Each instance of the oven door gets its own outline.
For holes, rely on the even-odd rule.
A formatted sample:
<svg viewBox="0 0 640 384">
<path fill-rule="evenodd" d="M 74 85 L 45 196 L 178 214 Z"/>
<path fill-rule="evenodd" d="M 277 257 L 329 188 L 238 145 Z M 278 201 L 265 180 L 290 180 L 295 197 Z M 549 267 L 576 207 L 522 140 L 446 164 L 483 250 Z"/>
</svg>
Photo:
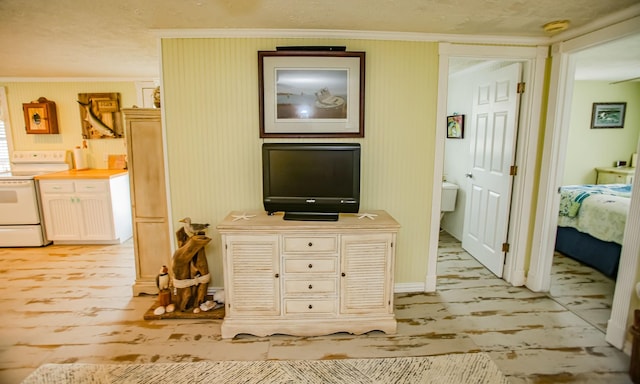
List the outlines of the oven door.
<svg viewBox="0 0 640 384">
<path fill-rule="evenodd" d="M 35 180 L 14 179 L 16 180 L 5 179 L 0 181 L 0 210 L 2 213 L 0 216 L 0 225 L 19 225 L 40 224 L 40 217 L 35 185 Z"/>
</svg>

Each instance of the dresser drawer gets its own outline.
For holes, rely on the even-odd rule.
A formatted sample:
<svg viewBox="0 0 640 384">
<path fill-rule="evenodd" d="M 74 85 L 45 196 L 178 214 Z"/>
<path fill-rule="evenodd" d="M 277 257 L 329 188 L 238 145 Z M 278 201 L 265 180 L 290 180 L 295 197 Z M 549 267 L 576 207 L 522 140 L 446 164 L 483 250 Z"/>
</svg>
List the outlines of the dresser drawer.
<svg viewBox="0 0 640 384">
<path fill-rule="evenodd" d="M 284 262 L 284 269 L 285 273 L 337 273 L 337 258 L 327 257 L 329 258 L 315 258 L 311 259 L 295 258 L 287 258 Z"/>
<path fill-rule="evenodd" d="M 76 192 L 81 193 L 102 193 L 108 191 L 108 182 L 102 181 L 76 181 L 75 184 Z"/>
<path fill-rule="evenodd" d="M 293 253 L 302 252 L 312 252 L 316 253 L 320 252 L 324 253 L 325 252 L 337 253 L 338 249 L 338 238 L 336 234 L 331 236 L 283 236 L 283 246 L 284 252 L 289 252 Z"/>
<path fill-rule="evenodd" d="M 292 315 L 311 314 L 315 315 L 322 314 L 336 314 L 336 299 L 316 300 L 311 299 L 307 300 L 300 300 L 285 300 L 285 315 Z"/>
<path fill-rule="evenodd" d="M 337 279 L 326 278 L 328 279 L 308 279 L 300 280 L 286 279 L 284 285 L 284 295 L 305 294 L 328 294 L 335 295 L 337 292 Z"/>
<path fill-rule="evenodd" d="M 74 193 L 74 185 L 73 181 L 39 181 L 40 187 L 40 191 L 43 193 Z"/>
</svg>

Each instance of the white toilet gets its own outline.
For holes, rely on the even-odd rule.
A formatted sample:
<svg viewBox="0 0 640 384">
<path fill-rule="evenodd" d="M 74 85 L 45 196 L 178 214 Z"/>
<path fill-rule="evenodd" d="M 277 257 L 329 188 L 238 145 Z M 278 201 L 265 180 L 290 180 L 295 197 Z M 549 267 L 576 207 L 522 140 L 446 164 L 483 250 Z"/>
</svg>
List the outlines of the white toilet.
<svg viewBox="0 0 640 384">
<path fill-rule="evenodd" d="M 456 199 L 459 186 L 453 183 L 449 182 L 443 181 L 442 185 L 441 208 L 441 218 L 443 217 L 445 212 L 451 212 L 455 210 Z"/>
</svg>

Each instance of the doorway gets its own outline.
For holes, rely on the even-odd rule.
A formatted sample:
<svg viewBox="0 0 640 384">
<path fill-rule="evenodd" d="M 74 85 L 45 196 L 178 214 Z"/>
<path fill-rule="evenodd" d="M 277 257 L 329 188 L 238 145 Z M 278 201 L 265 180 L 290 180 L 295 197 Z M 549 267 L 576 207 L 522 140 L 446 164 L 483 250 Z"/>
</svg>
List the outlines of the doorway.
<svg viewBox="0 0 640 384">
<path fill-rule="evenodd" d="M 628 62 L 640 62 L 640 34 L 588 48 L 574 54 L 575 68 L 571 106 L 569 110 L 570 119 L 566 128 L 569 132 L 565 153 L 564 172 L 561 185 L 579 185 L 609 182 L 598 178 L 596 168 L 612 167 L 616 160 L 628 161 L 636 150 L 640 131 L 632 114 L 622 129 L 590 129 L 590 120 L 593 103 L 607 101 L 625 101 L 629 105 L 638 105 L 640 101 L 640 83 L 633 80 L 639 73 L 627 70 Z M 556 251 L 553 256 L 549 296 L 604 332 L 611 314 L 615 285 L 615 275 L 607 276 L 609 269 L 598 270 L 578 261 L 583 255 L 575 255 L 571 258 Z M 587 221 L 580 231 L 592 234 L 597 239 L 622 245 L 621 237 L 624 230 L 624 217 L 620 222 L 616 216 L 600 215 L 601 221 L 593 223 Z M 582 222 L 562 216 L 560 224 L 564 227 Z M 602 256 L 598 255 L 598 259 L 589 259 L 586 263 L 596 263 Z M 615 201 L 628 203 L 628 199 L 616 199 Z M 614 260 L 616 255 L 607 257 Z M 606 219 L 615 218 L 615 222 Z"/>
<path fill-rule="evenodd" d="M 554 55 L 551 70 L 551 78 L 545 139 L 542 166 L 547 172 L 541 174 L 539 189 L 538 207 L 536 213 L 537 221 L 534 229 L 530 268 L 526 285 L 535 291 L 548 291 L 550 283 L 551 255 L 554 247 L 556 226 L 558 217 L 559 196 L 556 191 L 562 181 L 567 134 L 562 128 L 568 125 L 569 116 L 568 112 L 574 85 L 573 76 L 576 64 L 574 54 L 588 48 L 640 33 L 640 20 L 636 17 L 574 39 L 555 44 L 552 48 Z M 638 192 L 632 195 L 626 226 L 612 308 L 611 317 L 607 324 L 606 340 L 619 349 L 623 349 L 627 333 L 630 305 L 634 291 L 640 246 L 640 237 L 625 234 L 640 232 L 640 200 L 636 196 Z M 633 191 L 640 191 L 640 181 L 634 178 Z"/>
<path fill-rule="evenodd" d="M 498 63 L 513 62 L 521 62 L 523 67 L 523 79 L 527 88 L 521 99 L 519 134 L 517 138 L 518 151 L 515 158 L 518 166 L 518 177 L 514 180 L 511 192 L 511 211 L 519 214 L 511 216 L 509 228 L 508 241 L 511 247 L 505 258 L 503 279 L 515 286 L 525 285 L 525 265 L 529 226 L 532 210 L 531 205 L 540 121 L 540 115 L 545 65 L 547 54 L 547 47 L 508 47 L 468 45 L 441 43 L 440 47 L 437 119 L 437 126 L 444 129 L 437 129 L 434 178 L 433 183 L 433 206 L 430 238 L 438 240 L 440 224 L 440 215 L 439 211 L 445 162 L 446 119 L 448 111 L 449 77 L 451 59 L 476 61 L 476 64 L 488 62 Z M 437 254 L 437 241 L 431 241 L 429 245 L 428 274 L 426 278 L 426 291 L 435 291 L 437 276 L 436 268 Z M 465 199 L 465 191 L 461 189 L 461 196 L 458 196 L 458 203 Z M 464 214 L 460 211 L 458 220 L 463 220 Z M 449 180 L 453 175 L 445 175 Z M 461 153 L 468 153 L 468 148 Z"/>
<path fill-rule="evenodd" d="M 444 180 L 457 186 L 459 194 L 454 211 L 444 212 L 441 228 L 462 242 L 463 248 L 498 277 L 502 278 L 505 254 L 501 248 L 507 237 L 507 223 L 509 214 L 512 176 L 508 173 L 515 157 L 519 106 L 518 84 L 521 80 L 521 62 L 451 58 L 450 67 L 447 116 L 461 116 L 461 136 L 452 138 L 448 134 L 445 143 Z"/>
</svg>

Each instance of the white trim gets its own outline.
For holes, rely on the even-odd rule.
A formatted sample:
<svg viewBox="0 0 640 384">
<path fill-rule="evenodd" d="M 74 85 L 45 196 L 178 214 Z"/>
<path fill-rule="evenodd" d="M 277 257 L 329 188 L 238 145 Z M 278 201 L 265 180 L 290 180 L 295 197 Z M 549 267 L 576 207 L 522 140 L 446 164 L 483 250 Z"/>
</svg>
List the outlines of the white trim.
<svg viewBox="0 0 640 384">
<path fill-rule="evenodd" d="M 424 284 L 417 282 L 413 282 L 415 283 L 396 283 L 394 286 L 394 293 L 408 293 L 421 292 L 425 292 L 425 288 Z"/>
<path fill-rule="evenodd" d="M 627 324 L 631 309 L 632 296 L 635 292 L 635 288 L 640 252 L 640 239 L 637 235 L 640 231 L 640 198 L 638 195 L 640 192 L 640 179 L 636 168 L 632 190 L 632 194 L 631 201 L 626 223 L 623 242 L 617 276 L 610 319 L 608 320 L 605 340 L 621 350 L 624 345 L 629 324 Z M 639 141 L 636 151 L 640 150 L 640 143 Z"/>
<path fill-rule="evenodd" d="M 512 247 L 506 258 L 504 279 L 513 285 L 521 285 L 525 283 L 524 273 L 532 208 L 531 201 L 534 188 L 535 170 L 540 122 L 539 117 L 541 112 L 547 47 L 504 47 L 473 45 L 458 45 L 442 43 L 440 47 L 437 113 L 436 127 L 446 126 L 446 116 L 449 68 L 449 58 L 454 57 L 466 57 L 518 61 L 526 63 L 526 70 L 523 78 L 527 85 L 528 89 L 523 96 L 522 104 L 523 108 L 519 121 L 518 148 L 516 162 L 519 168 L 518 175 L 514 180 L 512 194 L 513 203 L 510 215 L 511 227 L 508 240 Z M 427 287 L 435 289 L 437 254 L 437 242 L 440 218 L 439 211 L 441 195 L 441 184 L 444 161 L 444 130 L 438 129 L 436 133 L 432 203 L 431 228 L 428 261 Z"/>
<path fill-rule="evenodd" d="M 551 38 L 551 43 L 555 43 L 565 41 L 589 34 L 612 25 L 622 24 L 627 22 L 638 23 L 637 19 L 640 14 L 640 2 L 627 8 L 602 17 L 578 28 L 571 28 L 564 32 L 557 34 Z M 632 20 L 636 18 L 636 22 Z"/>
<path fill-rule="evenodd" d="M 150 89 L 153 90 L 159 85 L 159 81 L 136 81 L 135 84 L 137 100 L 137 106 L 141 108 L 154 108 L 153 100 L 146 100 L 145 95 L 145 89 L 148 90 Z"/>
<path fill-rule="evenodd" d="M 531 262 L 527 285 L 533 291 L 548 291 L 550 284 L 550 275 L 557 223 L 557 211 L 559 204 L 559 197 L 557 190 L 561 183 L 562 169 L 564 169 L 564 154 L 568 133 L 562 127 L 568 126 L 574 80 L 575 62 L 573 54 L 590 47 L 640 33 L 640 17 L 633 18 L 565 42 L 555 44 L 552 48 L 553 56 L 548 102 L 549 108 L 547 118 L 540 179 L 537 216 L 534 232 Z M 636 235 L 640 230 L 640 182 L 636 176 L 634 182 L 630 208 L 627 220 L 611 314 L 607 329 L 605 340 L 619 349 L 624 347 L 632 294 L 637 274 L 638 258 L 640 254 L 640 240 Z"/>
<path fill-rule="evenodd" d="M 564 41 L 563 52 L 567 53 L 574 53 L 578 51 L 632 35 L 636 34 L 640 28 L 640 16 L 637 16 L 631 19 L 626 20 L 617 24 L 611 25 L 596 31 L 589 34 L 583 35 L 570 40 Z"/>
<path fill-rule="evenodd" d="M 157 78 L 141 77 L 132 78 L 124 77 L 91 77 L 87 78 L 83 77 L 0 77 L 0 82 L 127 82 L 150 81 L 157 81 Z"/>
<path fill-rule="evenodd" d="M 564 112 L 570 110 L 573 86 L 573 74 L 575 70 L 575 63 L 568 57 L 562 54 L 562 44 L 555 44 L 552 48 L 552 61 L 549 97 L 547 102 L 549 106 L 546 122 L 547 130 L 545 136 L 540 179 L 538 188 L 539 192 L 531 253 L 531 258 L 526 286 L 534 292 L 549 291 L 552 260 L 555 244 L 559 202 L 559 195 L 557 191 L 563 177 L 566 147 L 568 138 L 568 131 L 559 129 L 569 125 L 570 114 Z M 556 84 L 555 92 L 552 84 Z"/>
<path fill-rule="evenodd" d="M 4 126 L 5 136 L 7 143 L 7 147 L 8 151 L 7 155 L 10 159 L 9 155 L 13 152 L 13 148 L 12 131 L 7 98 L 6 93 L 6 89 L 4 86 L 0 86 L 0 116 L 3 120 Z M 10 169 L 10 164 L 5 164 L 8 165 Z M 0 171 L 2 170 L 0 167 Z"/>
<path fill-rule="evenodd" d="M 550 44 L 550 37 L 509 36 L 483 35 L 443 34 L 381 31 L 333 30 L 311 29 L 156 29 L 151 31 L 159 38 L 320 38 L 343 39 L 372 40 L 409 41 L 444 42 L 468 44 L 474 44 L 478 43 L 489 44 L 522 45 L 528 46 L 545 45 Z"/>
<path fill-rule="evenodd" d="M 540 133 L 540 119 L 544 89 L 545 67 L 548 49 L 547 47 L 537 47 L 534 57 L 528 59 L 523 77 L 526 84 L 525 90 L 521 100 L 516 159 L 515 159 L 518 171 L 513 184 L 510 217 L 510 226 L 508 240 L 511 247 L 510 251 L 511 257 L 506 257 L 503 275 L 505 280 L 515 286 L 523 286 L 526 282 L 525 272 L 527 255 L 530 248 L 528 244 L 533 209 L 531 204 L 534 194 L 534 189 L 538 141 Z"/>
<path fill-rule="evenodd" d="M 444 157 L 445 129 L 436 129 L 434 161 L 434 170 L 432 188 L 432 195 L 430 227 L 428 250 L 427 269 L 427 274 L 425 278 L 425 292 L 435 292 L 437 288 L 437 274 L 438 244 L 441 215 L 440 209 L 441 203 Z M 448 53 L 451 49 L 451 44 L 445 43 L 439 44 L 439 68 L 438 91 L 438 99 L 436 113 L 436 127 L 446 127 L 449 63 L 449 55 Z"/>
</svg>

